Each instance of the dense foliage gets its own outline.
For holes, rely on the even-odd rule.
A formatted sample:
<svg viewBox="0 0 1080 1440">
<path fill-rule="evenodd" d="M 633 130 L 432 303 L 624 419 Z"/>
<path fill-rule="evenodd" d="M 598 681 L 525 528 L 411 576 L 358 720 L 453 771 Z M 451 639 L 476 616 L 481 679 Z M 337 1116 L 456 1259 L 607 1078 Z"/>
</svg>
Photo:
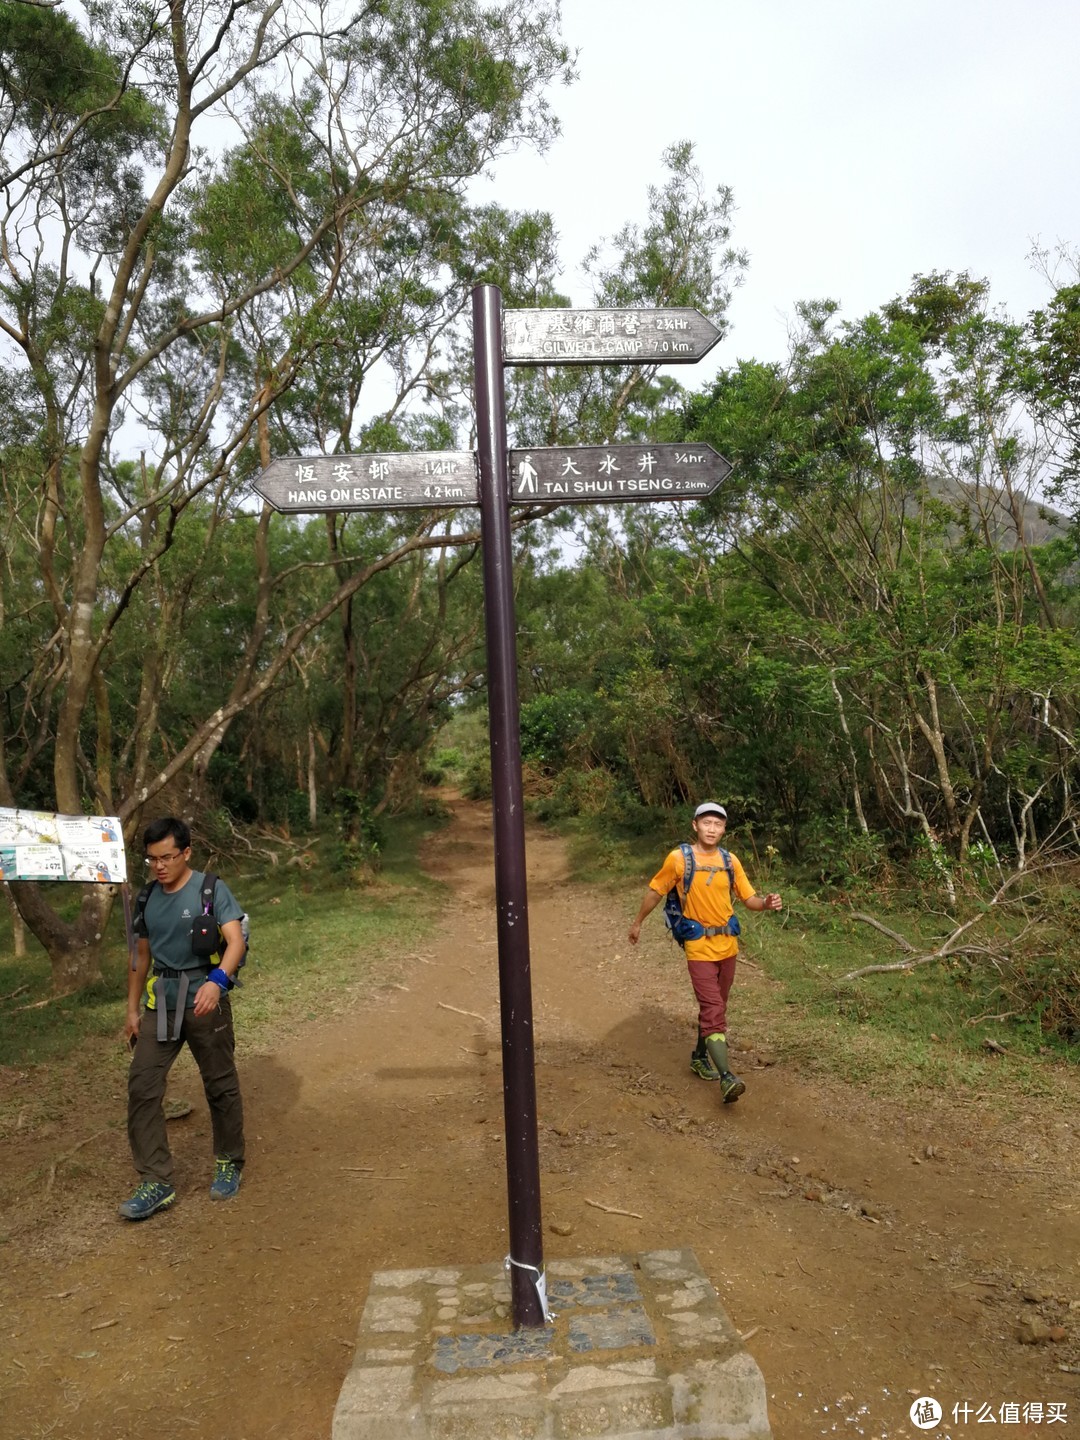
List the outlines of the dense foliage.
<svg viewBox="0 0 1080 1440">
<path fill-rule="evenodd" d="M 546 143 L 556 129 L 545 91 L 571 71 L 554 7 L 523 0 L 360 0 L 354 9 L 271 0 L 123 4 L 91 0 L 73 21 L 61 9 L 0 2 L 0 482 L 3 486 L 3 700 L 0 727 L 0 803 L 119 814 L 130 843 L 145 811 L 168 787 L 190 813 L 212 796 L 211 771 L 239 716 L 275 725 L 288 703 L 310 769 L 309 732 L 333 739 L 332 781 L 356 789 L 416 741 L 409 725 L 441 700 L 471 626 L 446 636 L 435 617 L 454 610 L 454 581 L 476 535 L 427 512 L 376 523 L 329 517 L 322 527 L 277 524 L 251 500 L 250 476 L 277 454 L 443 443 L 461 405 L 443 377 L 470 286 L 501 256 L 512 276 L 530 248 L 515 218 L 466 204 L 465 183 L 508 147 Z M 92 980 L 111 896 L 88 888 L 74 922 L 38 886 L 13 886 L 21 913 L 49 950 L 58 987 Z M 325 693 L 312 681 L 319 647 L 351 683 L 335 735 L 316 725 Z M 386 612 L 410 635 L 407 654 L 386 643 Z M 293 736 L 264 747 L 271 764 L 293 763 Z M 253 791 L 279 788 L 272 770 Z M 425 386 L 432 402 L 408 407 Z"/>
<path fill-rule="evenodd" d="M 1036 497 L 1069 472 L 1076 442 L 1063 412 L 1055 449 L 1044 425 L 1057 370 L 1069 359 L 1048 343 L 1045 315 L 1019 327 L 993 314 L 984 286 L 964 276 L 918 278 L 911 292 L 856 323 L 839 324 L 833 307 L 808 307 L 787 364 L 743 363 L 661 422 L 662 438 L 710 442 L 736 466 L 724 491 L 692 511 L 599 517 L 590 530 L 584 563 L 571 569 L 527 567 L 522 597 L 523 751 L 558 780 L 569 808 L 669 807 L 706 792 L 734 800 L 741 816 L 836 878 L 882 864 L 890 854 L 924 855 L 927 873 L 952 892 L 952 870 L 975 850 L 1007 865 L 1053 842 L 1076 845 L 1074 720 L 1080 696 L 1080 648 L 1076 635 L 1076 548 L 1063 516 L 1040 507 Z"/>
</svg>

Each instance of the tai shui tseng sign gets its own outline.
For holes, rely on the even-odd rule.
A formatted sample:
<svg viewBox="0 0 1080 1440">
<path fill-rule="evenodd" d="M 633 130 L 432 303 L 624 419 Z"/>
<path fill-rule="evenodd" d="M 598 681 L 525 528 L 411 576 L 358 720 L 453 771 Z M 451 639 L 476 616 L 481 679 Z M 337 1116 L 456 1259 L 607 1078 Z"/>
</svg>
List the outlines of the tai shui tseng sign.
<svg viewBox="0 0 1080 1440">
<path fill-rule="evenodd" d="M 729 463 L 708 445 L 645 445 L 579 446 L 509 451 L 511 502 L 552 501 L 556 504 L 697 499 L 710 495 L 732 471 Z"/>
<path fill-rule="evenodd" d="M 700 499 L 712 493 L 729 475 L 732 466 L 708 445 L 634 445 L 545 447 L 509 451 L 510 498 L 513 503 L 590 503 Z M 478 503 L 477 463 L 473 453 L 444 451 L 277 459 L 258 476 L 255 489 L 278 511 L 301 513 L 322 511 L 471 506 Z"/>
</svg>

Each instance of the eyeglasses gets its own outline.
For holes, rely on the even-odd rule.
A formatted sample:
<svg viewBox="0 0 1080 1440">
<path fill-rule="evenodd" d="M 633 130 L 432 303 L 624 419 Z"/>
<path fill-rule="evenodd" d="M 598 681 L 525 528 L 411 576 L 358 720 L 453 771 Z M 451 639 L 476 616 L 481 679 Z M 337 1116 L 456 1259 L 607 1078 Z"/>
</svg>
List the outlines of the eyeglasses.
<svg viewBox="0 0 1080 1440">
<path fill-rule="evenodd" d="M 177 851 L 167 855 L 157 856 L 148 856 L 144 858 L 144 867 L 151 868 L 159 865 L 171 863 L 182 856 L 184 852 Z"/>
</svg>

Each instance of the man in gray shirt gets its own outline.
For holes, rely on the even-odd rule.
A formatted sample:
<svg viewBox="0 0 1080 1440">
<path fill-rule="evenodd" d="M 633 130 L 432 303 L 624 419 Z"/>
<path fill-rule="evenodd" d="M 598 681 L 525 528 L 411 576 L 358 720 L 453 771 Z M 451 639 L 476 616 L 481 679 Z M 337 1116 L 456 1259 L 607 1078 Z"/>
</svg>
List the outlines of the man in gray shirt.
<svg viewBox="0 0 1080 1440">
<path fill-rule="evenodd" d="M 190 868 L 191 838 L 188 825 L 172 816 L 148 824 L 142 840 L 153 883 L 136 919 L 137 951 L 135 967 L 129 974 L 126 1032 L 134 1051 L 128 1085 L 128 1136 L 140 1182 L 132 1196 L 119 1207 L 121 1217 L 138 1221 L 172 1205 L 176 1199 L 163 1105 L 168 1071 L 186 1042 L 200 1071 L 212 1119 L 215 1172 L 209 1193 L 216 1199 L 230 1199 L 239 1189 L 244 1158 L 242 1101 L 234 1056 L 234 1036 L 229 992 L 246 951 L 241 906 L 219 878 L 213 889 L 213 914 L 226 947 L 220 957 L 194 953 L 191 933 L 203 910 L 204 873 Z"/>
</svg>

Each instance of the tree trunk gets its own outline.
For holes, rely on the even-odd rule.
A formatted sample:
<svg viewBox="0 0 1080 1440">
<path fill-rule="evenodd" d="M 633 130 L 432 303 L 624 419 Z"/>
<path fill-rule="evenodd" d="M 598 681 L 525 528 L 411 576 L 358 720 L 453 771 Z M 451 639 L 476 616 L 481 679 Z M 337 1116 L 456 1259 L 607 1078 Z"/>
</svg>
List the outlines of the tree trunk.
<svg viewBox="0 0 1080 1440">
<path fill-rule="evenodd" d="M 308 731 L 308 771 L 307 775 L 309 818 L 309 823 L 312 829 L 316 828 L 318 816 L 318 799 L 316 777 L 316 746 L 314 725 L 309 724 Z"/>
<path fill-rule="evenodd" d="M 25 958 L 27 952 L 26 941 L 26 927 L 11 892 L 9 884 L 5 883 L 4 888 L 5 899 L 11 913 L 15 959 Z"/>
<path fill-rule="evenodd" d="M 114 887 L 107 885 L 85 885 L 79 914 L 74 925 L 62 921 L 42 895 L 43 883 L 22 881 L 10 883 L 10 891 L 24 919 L 46 950 L 50 959 L 53 993 L 60 995 L 83 989 L 102 980 L 101 963 L 105 931 L 114 898 Z"/>
</svg>

